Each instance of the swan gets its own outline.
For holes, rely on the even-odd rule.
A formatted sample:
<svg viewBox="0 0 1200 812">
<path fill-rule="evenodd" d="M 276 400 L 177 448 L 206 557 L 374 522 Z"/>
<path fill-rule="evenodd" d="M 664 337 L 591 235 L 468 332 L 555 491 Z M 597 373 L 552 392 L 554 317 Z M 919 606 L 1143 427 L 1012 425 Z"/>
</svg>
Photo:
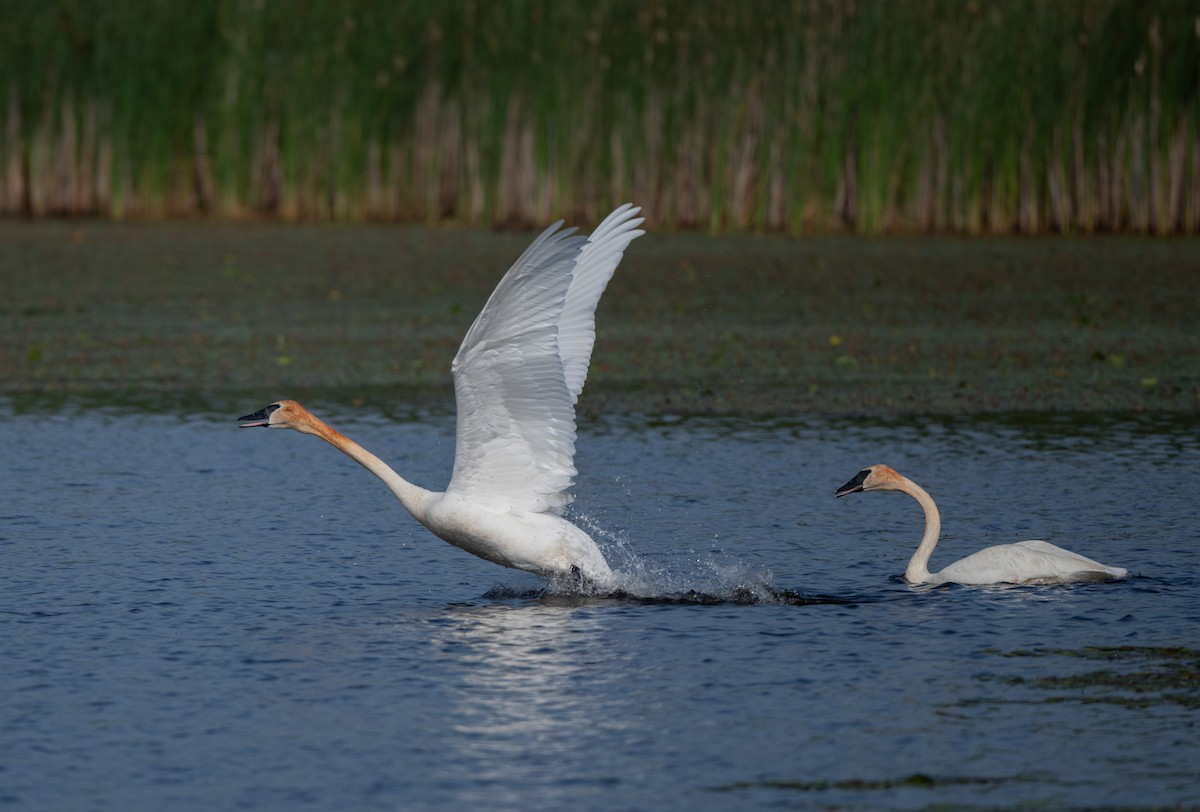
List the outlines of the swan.
<svg viewBox="0 0 1200 812">
<path fill-rule="evenodd" d="M 295 400 L 280 400 L 239 419 L 241 428 L 290 429 L 324 439 L 381 479 L 416 520 L 441 539 L 490 562 L 595 589 L 612 588 L 614 574 L 593 538 L 561 515 L 572 499 L 576 430 L 575 405 L 584 385 L 595 338 L 595 310 L 607 284 L 631 241 L 642 234 L 638 209 L 627 203 L 617 208 L 588 237 L 574 236 L 575 228 L 562 229 L 562 219 L 543 231 L 508 270 L 467 332 L 452 363 L 457 413 L 455 458 L 450 482 L 443 493 L 412 484 L 374 455 L 315 416 Z"/>
<path fill-rule="evenodd" d="M 925 490 L 889 466 L 881 464 L 862 469 L 856 476 L 835 492 L 836 497 L 862 492 L 883 491 L 899 491 L 914 497 L 924 510 L 926 525 L 922 540 L 906 569 L 904 577 L 909 584 L 935 584 L 951 583 L 974 585 L 1006 583 L 1019 584 L 1057 584 L 1086 581 L 1101 581 L 1123 578 L 1128 573 L 1126 569 L 1108 566 L 1041 540 L 1032 540 L 988 547 L 956 562 L 935 573 L 929 572 L 928 563 L 940 537 L 940 514 L 933 500 Z"/>
</svg>

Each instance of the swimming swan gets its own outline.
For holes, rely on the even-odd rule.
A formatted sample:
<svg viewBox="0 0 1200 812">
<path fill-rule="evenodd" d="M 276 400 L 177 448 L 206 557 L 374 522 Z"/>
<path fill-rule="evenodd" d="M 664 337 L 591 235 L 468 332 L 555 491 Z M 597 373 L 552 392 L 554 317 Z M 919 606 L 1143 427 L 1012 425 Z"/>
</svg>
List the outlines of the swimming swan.
<svg viewBox="0 0 1200 812">
<path fill-rule="evenodd" d="M 860 471 L 856 476 L 835 492 L 836 498 L 859 492 L 882 491 L 900 491 L 913 497 L 923 507 L 926 522 L 925 533 L 917 550 L 908 564 L 904 577 L 910 584 L 931 584 L 954 583 L 972 585 L 1005 583 L 1024 584 L 1056 584 L 1085 581 L 1102 581 L 1125 577 L 1127 569 L 1107 566 L 1044 541 L 1033 540 L 985 548 L 948 566 L 938 573 L 929 573 L 928 562 L 938 542 L 940 533 L 940 514 L 932 498 L 918 485 L 886 465 L 874 465 Z"/>
<path fill-rule="evenodd" d="M 612 583 L 613 573 L 590 535 L 561 517 L 571 498 L 576 434 L 575 405 L 585 381 L 595 338 L 595 309 L 629 242 L 643 234 L 639 209 L 626 204 L 611 212 L 590 237 L 572 236 L 576 229 L 561 229 L 561 219 L 538 236 L 503 277 L 464 338 L 452 364 L 457 408 L 457 430 L 454 469 L 447 489 L 441 494 L 409 483 L 378 458 L 291 400 L 281 400 L 239 420 L 241 427 L 287 428 L 322 438 L 379 477 L 417 520 L 440 538 L 488 561 L 551 578 L 566 577 L 600 589 Z"/>
</svg>

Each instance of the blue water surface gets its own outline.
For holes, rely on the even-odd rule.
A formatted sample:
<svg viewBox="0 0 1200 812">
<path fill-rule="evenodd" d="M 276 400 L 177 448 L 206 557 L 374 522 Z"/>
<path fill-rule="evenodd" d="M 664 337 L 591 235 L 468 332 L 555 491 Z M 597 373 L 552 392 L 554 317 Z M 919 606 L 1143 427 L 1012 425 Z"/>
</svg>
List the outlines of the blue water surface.
<svg viewBox="0 0 1200 812">
<path fill-rule="evenodd" d="M 921 809 L 941 805 L 1117 808 L 1196 804 L 1200 799 L 1198 505 L 1194 484 L 1200 424 L 1191 418 L 1001 417 L 967 420 L 600 419 L 581 424 L 574 519 L 599 538 L 609 558 L 651 595 L 761 596 L 758 605 L 542 597 L 540 579 L 472 558 L 426 533 L 367 472 L 313 437 L 237 429 L 234 418 L 263 404 L 231 404 L 228 415 L 169 403 L 153 409 L 65 403 L 0 406 L 0 807 L 31 810 L 752 809 Z M 990 544 L 1040 537 L 1132 572 L 1125 582 L 1058 587 L 913 588 L 898 579 L 921 534 L 921 510 L 903 494 L 831 496 L 861 466 L 886 461 L 925 486 L 942 507 L 944 536 L 934 568 Z M 325 417 L 421 485 L 444 487 L 453 456 L 453 414 L 392 415 L 317 403 Z M 773 590 L 838 600 L 801 605 L 770 601 Z"/>
</svg>

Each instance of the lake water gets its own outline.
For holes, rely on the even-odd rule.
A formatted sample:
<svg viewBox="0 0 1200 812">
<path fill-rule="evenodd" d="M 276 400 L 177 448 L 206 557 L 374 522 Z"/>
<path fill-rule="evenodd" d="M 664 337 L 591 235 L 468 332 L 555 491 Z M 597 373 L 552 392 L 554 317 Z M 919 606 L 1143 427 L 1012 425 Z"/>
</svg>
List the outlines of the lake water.
<svg viewBox="0 0 1200 812">
<path fill-rule="evenodd" d="M 1200 798 L 1200 691 L 1196 678 L 1200 631 L 1200 504 L 1195 487 L 1200 421 L 1185 417 L 853 421 L 610 418 L 581 425 L 574 515 L 648 594 L 769 595 L 771 587 L 845 602 L 741 605 L 540 598 L 538 579 L 479 561 L 431 536 L 365 471 L 313 437 L 236 429 L 236 418 L 264 404 L 241 401 L 199 411 L 171 403 L 141 408 L 0 402 L 0 808 L 37 810 L 746 809 L 922 809 L 934 806 L 1088 808 L 1194 805 Z M 943 510 L 944 535 L 935 568 L 988 544 L 1041 537 L 1134 573 L 1124 582 L 1052 588 L 911 588 L 898 578 L 922 531 L 920 509 L 903 494 L 831 496 L 862 465 L 886 461 L 926 486 Z M 452 414 L 395 414 L 308 404 L 416 482 L 440 489 L 451 471 L 454 423 Z"/>
</svg>

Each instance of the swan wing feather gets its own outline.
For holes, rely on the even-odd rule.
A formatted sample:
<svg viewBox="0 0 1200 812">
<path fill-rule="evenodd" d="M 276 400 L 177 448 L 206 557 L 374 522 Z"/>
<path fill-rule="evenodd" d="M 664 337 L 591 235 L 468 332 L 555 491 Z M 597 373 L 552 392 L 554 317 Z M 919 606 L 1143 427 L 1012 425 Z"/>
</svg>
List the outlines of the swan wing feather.
<svg viewBox="0 0 1200 812">
<path fill-rule="evenodd" d="M 576 471 L 573 464 L 575 429 L 573 409 L 558 356 L 557 325 L 574 265 L 586 240 L 558 222 L 546 229 L 509 269 L 468 331 L 452 364 L 457 406 L 456 456 L 448 491 L 497 510 L 561 512 L 567 502 L 565 493 Z"/>
<path fill-rule="evenodd" d="M 589 238 L 577 237 L 559 221 L 542 233 L 507 272 L 466 335 L 453 363 L 458 420 L 454 471 L 447 491 L 501 511 L 562 513 L 571 500 L 576 432 L 574 407 L 585 380 L 595 337 L 594 310 L 629 241 L 641 234 L 635 208 L 627 204 L 610 214 Z"/>
<path fill-rule="evenodd" d="M 631 241 L 645 232 L 637 228 L 645 219 L 635 217 L 641 209 L 627 202 L 610 213 L 592 233 L 579 255 L 566 296 L 559 326 L 559 351 L 572 404 L 576 403 L 585 383 L 595 339 L 595 314 L 600 298 Z"/>
<path fill-rule="evenodd" d="M 613 211 L 588 238 L 572 236 L 574 229 L 561 229 L 562 220 L 545 230 L 510 268 L 467 333 L 453 363 L 458 419 L 454 472 L 448 490 L 499 510 L 562 513 L 571 500 L 569 489 L 573 483 L 576 430 L 574 406 L 583 387 L 595 338 L 595 309 L 628 244 L 640 234 L 638 210 L 627 203 Z"/>
</svg>

